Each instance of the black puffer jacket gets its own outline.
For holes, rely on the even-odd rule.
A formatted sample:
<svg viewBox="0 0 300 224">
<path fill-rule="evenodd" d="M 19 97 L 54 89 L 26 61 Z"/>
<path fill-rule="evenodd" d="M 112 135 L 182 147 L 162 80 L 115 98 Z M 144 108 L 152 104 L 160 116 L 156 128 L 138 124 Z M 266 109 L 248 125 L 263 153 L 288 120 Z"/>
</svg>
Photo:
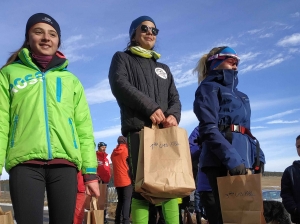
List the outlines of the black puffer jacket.
<svg viewBox="0 0 300 224">
<path fill-rule="evenodd" d="M 300 161 L 294 161 L 292 166 L 287 167 L 284 172 L 281 181 L 281 192 L 282 202 L 287 211 L 291 214 L 292 221 L 296 223 L 300 223 Z M 297 209 L 296 211 L 295 213 L 295 209 Z"/>
<path fill-rule="evenodd" d="M 179 124 L 181 112 L 181 105 L 178 92 L 175 86 L 174 80 L 169 68 L 167 65 L 160 63 L 153 59 L 148 59 L 135 55 L 128 51 L 124 52 L 116 52 L 112 59 L 109 72 L 109 80 L 112 92 L 116 98 L 120 108 L 121 114 L 122 135 L 127 136 L 128 132 L 133 132 L 140 131 L 144 126 L 151 127 L 152 123 L 150 117 L 159 107 L 164 113 L 165 116 L 173 115 Z"/>
</svg>

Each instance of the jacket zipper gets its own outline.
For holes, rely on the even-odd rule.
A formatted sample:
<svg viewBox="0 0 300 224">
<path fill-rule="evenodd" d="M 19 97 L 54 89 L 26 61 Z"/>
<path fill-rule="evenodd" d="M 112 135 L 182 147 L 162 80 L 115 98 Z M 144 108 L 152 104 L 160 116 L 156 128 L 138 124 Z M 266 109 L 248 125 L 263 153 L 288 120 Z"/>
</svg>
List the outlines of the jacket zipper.
<svg viewBox="0 0 300 224">
<path fill-rule="evenodd" d="M 72 132 L 73 142 L 75 149 L 79 149 L 78 148 L 75 136 L 75 132 L 72 120 L 71 118 L 67 119 L 69 120 L 69 123 L 71 127 Z"/>
<path fill-rule="evenodd" d="M 18 121 L 18 115 L 15 115 L 13 122 L 13 128 L 11 138 L 11 142 L 10 147 L 12 148 L 14 145 L 15 134 Z"/>
</svg>

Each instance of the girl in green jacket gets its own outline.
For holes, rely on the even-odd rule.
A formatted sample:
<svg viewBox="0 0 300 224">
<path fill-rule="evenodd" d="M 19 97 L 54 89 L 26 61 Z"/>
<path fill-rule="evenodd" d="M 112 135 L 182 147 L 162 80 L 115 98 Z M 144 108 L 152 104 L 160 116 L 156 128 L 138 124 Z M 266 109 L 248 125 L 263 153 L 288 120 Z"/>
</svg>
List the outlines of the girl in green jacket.
<svg viewBox="0 0 300 224">
<path fill-rule="evenodd" d="M 38 224 L 43 223 L 43 211 L 45 188 L 47 193 L 50 223 L 60 224 L 72 224 L 77 190 L 77 172 L 81 170 L 85 181 L 87 193 L 96 196 L 100 195 L 96 173 L 97 165 L 91 116 L 82 85 L 76 76 L 67 70 L 68 60 L 58 50 L 61 42 L 60 27 L 56 20 L 44 13 L 36 13 L 29 18 L 26 25 L 25 40 L 21 48 L 11 55 L 7 62 L 0 70 L 0 174 L 4 165 L 9 175 L 10 192 L 16 221 L 20 224 Z"/>
</svg>

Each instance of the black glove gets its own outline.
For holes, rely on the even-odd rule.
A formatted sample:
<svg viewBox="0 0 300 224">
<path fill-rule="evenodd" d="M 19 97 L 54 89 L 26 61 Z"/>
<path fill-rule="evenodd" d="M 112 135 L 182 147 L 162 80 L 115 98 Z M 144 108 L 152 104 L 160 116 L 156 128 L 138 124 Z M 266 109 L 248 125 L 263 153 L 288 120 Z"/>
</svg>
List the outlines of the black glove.
<svg viewBox="0 0 300 224">
<path fill-rule="evenodd" d="M 244 164 L 241 164 L 236 167 L 230 170 L 229 169 L 229 173 L 231 176 L 238 175 L 245 175 L 246 173 L 246 169 Z"/>
<path fill-rule="evenodd" d="M 263 174 L 264 172 L 264 163 L 260 161 L 259 169 L 258 170 L 254 169 L 254 173 L 256 174 L 261 173 Z"/>
</svg>

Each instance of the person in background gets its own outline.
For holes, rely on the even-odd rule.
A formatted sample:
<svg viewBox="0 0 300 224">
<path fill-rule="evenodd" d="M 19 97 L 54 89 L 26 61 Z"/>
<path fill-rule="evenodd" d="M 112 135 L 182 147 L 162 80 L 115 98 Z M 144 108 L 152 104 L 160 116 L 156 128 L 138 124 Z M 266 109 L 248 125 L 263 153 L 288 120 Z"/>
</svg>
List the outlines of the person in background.
<svg viewBox="0 0 300 224">
<path fill-rule="evenodd" d="M 300 190 L 299 192 L 300 186 L 300 160 L 295 160 L 291 166 L 287 167 L 283 173 L 281 181 L 281 192 L 282 202 L 285 208 L 291 215 L 291 219 L 293 223 L 300 224 Z M 300 156 L 300 134 L 296 139 L 296 148 L 298 156 Z"/>
<path fill-rule="evenodd" d="M 78 78 L 67 69 L 68 61 L 58 49 L 61 43 L 61 31 L 58 22 L 52 17 L 44 13 L 36 13 L 27 20 L 25 31 L 25 40 L 22 46 L 9 57 L 6 64 L 0 69 L 0 175 L 4 164 L 9 176 L 10 193 L 15 217 L 17 224 L 43 224 L 44 197 L 46 188 L 49 212 L 49 222 L 57 224 L 72 224 L 74 215 L 77 189 L 77 174 L 79 170 L 83 174 L 87 193 L 96 197 L 100 195 L 96 172 L 97 164 L 94 147 L 93 127 L 89 109 L 82 85 Z"/>
<path fill-rule="evenodd" d="M 100 179 L 101 183 L 108 184 L 111 176 L 110 171 L 109 161 L 107 157 L 108 154 L 106 152 L 107 144 L 103 142 L 99 142 L 98 145 L 98 151 L 96 152 L 98 165 L 97 170 L 97 174 Z"/>
<path fill-rule="evenodd" d="M 113 167 L 114 185 L 116 188 L 118 197 L 118 201 L 116 209 L 115 220 L 115 224 L 130 224 L 130 210 L 132 191 L 133 189 L 131 184 L 131 180 L 129 176 L 129 168 L 127 162 L 128 154 L 128 150 L 126 142 L 126 138 L 123 136 L 119 136 L 117 140 L 118 144 L 116 148 L 113 151 L 111 155 L 111 159 Z M 120 219 L 122 215 L 122 221 Z"/>
<path fill-rule="evenodd" d="M 107 144 L 103 142 L 99 142 L 98 145 L 98 151 L 96 152 L 98 165 L 97 172 L 97 174 L 100 179 L 100 183 L 103 184 L 108 184 L 110 180 L 111 176 L 110 169 L 109 161 L 107 157 L 108 155 L 106 152 Z M 104 223 L 106 223 L 108 222 L 106 216 L 106 207 L 104 210 Z M 107 193 L 106 191 L 106 196 L 100 198 L 106 198 L 106 202 L 107 200 Z"/>
<path fill-rule="evenodd" d="M 257 140 L 252 135 L 250 129 L 250 119 L 251 113 L 250 104 L 248 96 L 237 89 L 238 81 L 238 71 L 239 58 L 235 50 L 227 46 L 223 46 L 214 48 L 200 59 L 196 70 L 198 74 L 198 79 L 200 84 L 196 91 L 193 110 L 199 121 L 199 144 L 202 148 L 200 159 L 200 166 L 207 176 L 214 195 L 217 211 L 218 223 L 223 223 L 222 219 L 217 182 L 217 177 L 226 176 L 229 171 L 229 175 L 244 175 L 249 172 L 260 173 L 263 169 L 265 161 L 264 155 Z"/>
<path fill-rule="evenodd" d="M 181 105 L 178 92 L 175 85 L 173 77 L 168 66 L 157 61 L 161 55 L 153 50 L 159 31 L 153 19 L 148 16 L 142 16 L 132 21 L 129 31 L 130 42 L 128 44 L 125 52 L 116 52 L 112 59 L 109 72 L 109 80 L 112 92 L 116 99 L 121 111 L 121 127 L 122 135 L 127 137 L 128 148 L 129 152 L 129 163 L 133 187 L 135 184 L 135 180 L 138 160 L 140 137 L 139 132 L 144 126 L 152 128 L 152 124 L 158 125 L 162 128 L 177 126 L 180 120 L 181 112 Z M 134 191 L 131 207 L 131 211 L 133 223 L 148 224 L 148 215 L 149 204 L 140 194 Z M 176 198 L 162 202 L 162 207 L 166 224 L 174 224 L 178 223 L 178 203 Z"/>
<path fill-rule="evenodd" d="M 86 197 L 86 193 L 85 188 L 84 181 L 83 177 L 82 172 L 78 172 L 77 177 L 77 193 L 75 210 L 73 224 L 82 224 L 84 219 L 84 212 L 85 208 L 84 208 Z"/>
<path fill-rule="evenodd" d="M 195 172 L 193 168 L 193 173 L 196 173 L 196 180 L 195 201 L 195 206 L 196 218 L 197 224 L 201 224 L 201 216 L 204 217 L 203 210 L 202 208 L 201 210 L 201 205 L 203 206 L 205 211 L 205 215 L 209 223 L 218 223 L 216 213 L 217 215 L 217 213 L 214 196 L 206 174 L 199 169 L 199 161 L 201 152 L 201 148 L 198 144 L 197 141 L 199 137 L 199 126 L 197 126 L 190 135 L 189 138 L 189 143 L 193 164 L 195 164 L 197 160 L 197 171 Z"/>
</svg>

